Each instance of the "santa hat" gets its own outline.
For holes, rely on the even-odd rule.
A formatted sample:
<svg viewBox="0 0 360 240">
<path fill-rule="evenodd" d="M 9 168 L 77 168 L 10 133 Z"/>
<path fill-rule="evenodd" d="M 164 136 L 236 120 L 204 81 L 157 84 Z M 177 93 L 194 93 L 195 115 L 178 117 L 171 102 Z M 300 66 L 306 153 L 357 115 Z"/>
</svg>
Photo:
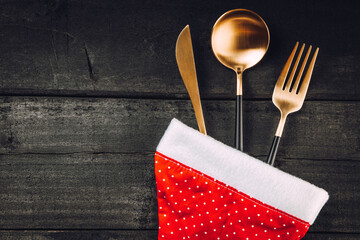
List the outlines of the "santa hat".
<svg viewBox="0 0 360 240">
<path fill-rule="evenodd" d="M 321 209 L 328 199 L 328 192 L 296 177 L 286 173 L 259 160 L 226 145 L 187 126 L 174 118 L 160 141 L 155 156 L 155 165 L 157 189 L 159 224 L 159 232 L 158 239 L 220 239 L 269 240 L 282 239 L 301 239 L 315 220 Z"/>
</svg>

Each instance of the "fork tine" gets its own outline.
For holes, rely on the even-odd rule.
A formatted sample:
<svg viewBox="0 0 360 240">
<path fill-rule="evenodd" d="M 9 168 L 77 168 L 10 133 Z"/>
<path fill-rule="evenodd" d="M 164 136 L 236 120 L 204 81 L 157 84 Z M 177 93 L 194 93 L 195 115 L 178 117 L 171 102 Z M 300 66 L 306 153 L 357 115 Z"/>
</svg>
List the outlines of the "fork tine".
<svg viewBox="0 0 360 240">
<path fill-rule="evenodd" d="M 316 59 L 318 54 L 319 48 L 317 48 L 310 63 L 309 67 L 307 71 L 302 84 L 299 91 L 299 95 L 305 97 L 305 96 L 307 92 L 310 81 L 312 74 Z"/>
<path fill-rule="evenodd" d="M 283 68 L 283 69 L 276 83 L 276 87 L 281 88 L 281 90 L 283 86 L 291 64 L 297 49 L 299 42 L 296 42 L 296 44 L 292 52 Z"/>
<path fill-rule="evenodd" d="M 296 70 L 301 58 L 305 45 L 306 44 L 303 44 L 300 50 L 297 58 L 293 67 L 292 71 L 288 80 L 286 86 L 284 90 L 288 90 L 289 92 L 291 85 L 291 84 L 293 80 Z"/>
<path fill-rule="evenodd" d="M 292 92 L 293 90 L 296 94 L 296 92 L 298 88 L 300 80 L 304 70 L 309 56 L 312 48 L 311 44 L 310 46 L 305 57 L 303 61 L 303 63 L 299 72 L 296 80 L 292 89 Z"/>
</svg>

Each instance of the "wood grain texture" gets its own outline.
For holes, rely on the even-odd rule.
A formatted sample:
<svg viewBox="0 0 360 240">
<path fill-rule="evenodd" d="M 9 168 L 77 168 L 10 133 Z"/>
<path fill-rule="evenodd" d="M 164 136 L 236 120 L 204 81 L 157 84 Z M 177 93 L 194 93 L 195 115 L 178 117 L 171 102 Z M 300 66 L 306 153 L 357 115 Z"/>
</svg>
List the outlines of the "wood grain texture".
<svg viewBox="0 0 360 240">
<path fill-rule="evenodd" d="M 142 231 L 127 230 L 123 231 L 106 230 L 102 230 L 88 231 L 83 231 L 0 231 L 0 240 L 56 240 L 83 240 L 87 239 L 114 240 L 153 240 L 157 239 L 158 232 L 156 230 Z M 342 238 L 339 239 L 343 240 Z"/>
<path fill-rule="evenodd" d="M 128 154 L 124 155 L 102 154 L 74 154 L 70 155 L 15 155 L 1 156 L 1 182 L 0 226 L 4 229 L 43 229 L 96 229 L 100 228 L 111 229 L 154 229 L 157 224 L 157 209 L 156 192 L 153 159 L 153 155 L 136 155 Z"/>
<path fill-rule="evenodd" d="M 98 239 L 105 240 L 153 240 L 157 238 L 157 230 L 141 231 L 123 231 L 107 230 L 101 231 L 97 230 L 95 231 L 0 231 L 0 239 L 4 240 L 68 240 Z M 317 233 L 313 233 L 309 232 L 302 240 L 357 240 L 360 238 L 360 234 L 339 234 Z"/>
<path fill-rule="evenodd" d="M 0 191 L 0 225 L 2 229 L 143 229 L 156 229 L 158 225 L 157 212 L 156 189 L 154 171 L 153 154 L 88 154 L 20 154 L 0 155 L 0 183 L 2 187 Z M 360 163 L 355 161 L 336 161 L 297 159 L 278 159 L 278 167 L 282 170 L 301 178 L 327 190 L 330 195 L 330 199 L 311 228 L 314 232 L 357 232 L 360 226 L 359 211 L 358 207 L 360 196 L 359 177 Z"/>
<path fill-rule="evenodd" d="M 229 145 L 234 143 L 235 73 L 221 65 L 214 57 L 210 43 L 211 28 L 219 16 L 230 9 L 246 8 L 259 13 L 269 26 L 271 38 L 269 50 L 261 62 L 244 73 L 244 131 L 246 152 L 265 161 L 279 118 L 279 113 L 270 100 L 276 80 L 295 42 L 299 41 L 321 48 L 305 103 L 300 111 L 289 116 L 280 145 L 276 167 L 326 189 L 331 196 L 304 240 L 359 240 L 360 171 L 360 31 L 356 31 L 360 2 L 348 0 L 338 1 L 302 1 L 296 5 L 289 1 L 244 0 L 240 2 L 231 0 L 214 1 L 196 0 L 189 1 L 135 0 L 131 1 L 91 0 L 86 1 L 70 0 L 6 0 L 0 2 L 0 233 L 0 240 L 30 239 L 45 240 L 91 239 L 156 239 L 158 223 L 153 157 L 156 146 L 171 119 L 175 117 L 192 127 L 197 128 L 193 111 L 176 65 L 174 49 L 177 36 L 186 24 L 190 24 L 200 90 L 209 135 Z"/>
<path fill-rule="evenodd" d="M 174 117 L 196 128 L 195 118 L 190 101 L 174 100 L 141 100 L 135 99 L 89 98 L 25 97 L 1 97 L 0 102 L 0 110 L 2 114 L 0 121 L 1 130 L 0 137 L 0 153 L 73 153 L 80 152 L 135 153 L 153 152 L 157 144 L 170 121 Z M 330 159 L 360 160 L 360 140 L 359 127 L 360 104 L 356 102 L 306 102 L 300 111 L 289 116 L 279 149 L 278 155 L 290 158 Z M 279 112 L 270 101 L 262 101 L 250 102 L 244 101 L 244 121 L 245 151 L 256 156 L 267 155 L 279 118 Z M 233 146 L 234 120 L 235 101 L 204 101 L 204 112 L 209 135 L 229 145 Z"/>
<path fill-rule="evenodd" d="M 4 95 L 50 95 L 146 97 L 187 98 L 187 94 L 176 65 L 174 49 L 177 36 L 186 24 L 190 24 L 197 66 L 201 95 L 208 99 L 235 99 L 235 73 L 221 65 L 215 58 L 211 50 L 210 39 L 212 26 L 221 14 L 232 8 L 248 8 L 260 14 L 268 24 L 272 36 L 269 50 L 264 59 L 255 67 L 245 72 L 244 79 L 244 99 L 269 99 L 278 76 L 294 44 L 298 41 L 320 47 L 320 51 L 307 99 L 341 100 L 360 100 L 359 74 L 360 70 L 360 31 L 353 31 L 353 23 L 357 22 L 359 3 L 353 1 L 331 2 L 326 1 L 304 2 L 294 8 L 292 3 L 287 1 L 268 2 L 264 1 L 245 0 L 240 3 L 229 0 L 209 3 L 205 0 L 164 2 L 160 0 L 152 1 L 139 0 L 131 1 L 100 1 L 92 0 L 84 2 L 74 0 L 42 1 L 25 1 L 18 0 L 0 2 L 0 28 L 2 35 L 0 47 L 0 93 Z"/>
</svg>

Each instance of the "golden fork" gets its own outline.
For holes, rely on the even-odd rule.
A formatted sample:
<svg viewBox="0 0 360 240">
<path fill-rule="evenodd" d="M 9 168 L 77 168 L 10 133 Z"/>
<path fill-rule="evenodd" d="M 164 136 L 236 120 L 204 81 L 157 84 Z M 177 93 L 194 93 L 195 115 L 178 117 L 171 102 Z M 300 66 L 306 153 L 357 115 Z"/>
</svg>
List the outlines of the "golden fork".
<svg viewBox="0 0 360 240">
<path fill-rule="evenodd" d="M 319 48 L 316 49 L 309 66 L 305 76 L 302 82 L 301 86 L 299 86 L 300 80 L 310 54 L 312 48 L 311 44 L 304 59 L 301 67 L 299 71 L 296 79 L 294 83 L 292 84 L 294 76 L 302 54 L 306 44 L 303 44 L 300 50 L 297 58 L 293 66 L 293 68 L 288 80 L 285 81 L 289 71 L 299 43 L 297 42 L 282 71 L 279 77 L 275 86 L 272 98 L 273 104 L 281 111 L 281 116 L 272 144 L 267 160 L 267 164 L 274 165 L 275 158 L 284 127 L 286 119 L 289 114 L 300 110 L 303 104 L 308 88 L 319 49 Z"/>
</svg>

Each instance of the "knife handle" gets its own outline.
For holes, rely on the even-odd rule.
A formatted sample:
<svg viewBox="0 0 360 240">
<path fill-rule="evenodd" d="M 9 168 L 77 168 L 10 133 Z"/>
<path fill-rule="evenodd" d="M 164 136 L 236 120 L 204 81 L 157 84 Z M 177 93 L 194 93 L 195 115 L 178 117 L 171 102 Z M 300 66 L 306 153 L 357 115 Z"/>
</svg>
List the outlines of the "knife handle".
<svg viewBox="0 0 360 240">
<path fill-rule="evenodd" d="M 197 82 L 193 81 L 195 82 L 189 83 L 186 86 L 188 93 L 190 97 L 191 102 L 193 106 L 194 111 L 197 122 L 198 123 L 199 131 L 205 135 L 207 135 L 202 107 Z"/>
<path fill-rule="evenodd" d="M 198 104 L 195 104 L 195 101 L 191 101 L 193 102 L 193 106 L 194 110 L 198 125 L 199 129 L 199 131 L 205 135 L 207 135 L 206 126 L 205 128 L 205 123 L 203 115 L 203 113 L 201 105 L 200 99 L 199 97 Z"/>
</svg>

